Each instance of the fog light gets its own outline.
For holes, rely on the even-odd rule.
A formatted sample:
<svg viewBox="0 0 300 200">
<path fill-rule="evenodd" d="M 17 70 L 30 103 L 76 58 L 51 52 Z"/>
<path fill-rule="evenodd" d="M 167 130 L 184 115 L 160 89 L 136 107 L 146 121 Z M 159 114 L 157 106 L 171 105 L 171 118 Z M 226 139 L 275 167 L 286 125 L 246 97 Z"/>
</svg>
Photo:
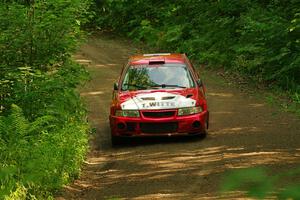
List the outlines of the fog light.
<svg viewBox="0 0 300 200">
<path fill-rule="evenodd" d="M 194 128 L 198 128 L 202 125 L 201 124 L 199 121 L 195 121 L 195 123 L 194 121 L 192 125 L 193 127 Z"/>
<path fill-rule="evenodd" d="M 125 129 L 126 125 L 123 123 L 118 123 L 117 125 L 118 129 L 122 129 L 121 130 Z"/>
</svg>

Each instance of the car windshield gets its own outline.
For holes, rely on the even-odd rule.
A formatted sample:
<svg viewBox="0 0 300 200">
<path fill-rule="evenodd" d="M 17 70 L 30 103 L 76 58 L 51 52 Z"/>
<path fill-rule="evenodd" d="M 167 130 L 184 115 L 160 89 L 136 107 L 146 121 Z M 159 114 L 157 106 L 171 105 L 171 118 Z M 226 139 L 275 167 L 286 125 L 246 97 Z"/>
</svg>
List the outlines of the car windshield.
<svg viewBox="0 0 300 200">
<path fill-rule="evenodd" d="M 188 88 L 195 87 L 195 84 L 188 69 L 186 65 L 182 64 L 162 64 L 158 65 L 133 65 L 129 67 L 124 77 L 122 84 L 122 91 L 129 90 L 141 90 L 149 89 L 172 88 Z"/>
</svg>

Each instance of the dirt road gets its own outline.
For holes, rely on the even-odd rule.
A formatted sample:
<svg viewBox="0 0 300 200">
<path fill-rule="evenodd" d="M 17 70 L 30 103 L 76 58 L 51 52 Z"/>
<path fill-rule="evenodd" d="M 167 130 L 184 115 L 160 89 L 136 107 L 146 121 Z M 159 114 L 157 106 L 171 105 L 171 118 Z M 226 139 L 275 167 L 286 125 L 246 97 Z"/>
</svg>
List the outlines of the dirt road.
<svg viewBox="0 0 300 200">
<path fill-rule="evenodd" d="M 267 166 L 272 174 L 299 166 L 300 160 L 300 120 L 291 114 L 280 112 L 279 108 L 270 106 L 257 98 L 229 86 L 221 81 L 208 71 L 203 78 L 207 86 L 209 107 L 211 115 L 209 134 L 206 139 L 187 138 L 151 139 L 134 141 L 134 144 L 116 148 L 112 148 L 110 142 L 110 133 L 108 121 L 109 109 L 113 83 L 118 76 L 122 65 L 130 55 L 139 51 L 125 42 L 104 37 L 93 37 L 82 47 L 76 58 L 80 62 L 86 65 L 92 76 L 92 80 L 83 88 L 81 93 L 87 104 L 89 112 L 89 118 L 96 131 L 91 142 L 91 151 L 82 172 L 82 176 L 72 184 L 66 187 L 58 199 L 131 199 L 135 200 L 152 199 L 236 199 L 244 196 L 238 192 L 230 196 L 221 196 L 218 191 L 222 176 L 230 169 L 254 166 Z"/>
</svg>

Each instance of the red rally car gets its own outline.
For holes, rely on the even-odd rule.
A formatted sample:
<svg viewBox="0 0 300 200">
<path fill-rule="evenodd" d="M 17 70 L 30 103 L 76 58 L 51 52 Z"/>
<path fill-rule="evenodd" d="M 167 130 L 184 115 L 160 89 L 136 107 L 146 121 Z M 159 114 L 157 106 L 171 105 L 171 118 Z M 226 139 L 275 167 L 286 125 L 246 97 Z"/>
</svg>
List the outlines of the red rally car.
<svg viewBox="0 0 300 200">
<path fill-rule="evenodd" d="M 162 136 L 185 135 L 206 135 L 209 121 L 209 115 L 205 93 L 205 88 L 198 74 L 185 54 L 175 54 L 165 53 L 163 54 L 152 54 L 136 55 L 129 58 L 128 62 L 123 68 L 120 76 L 118 82 L 114 84 L 113 96 L 109 116 L 111 132 L 112 144 L 118 144 L 125 137 Z"/>
</svg>

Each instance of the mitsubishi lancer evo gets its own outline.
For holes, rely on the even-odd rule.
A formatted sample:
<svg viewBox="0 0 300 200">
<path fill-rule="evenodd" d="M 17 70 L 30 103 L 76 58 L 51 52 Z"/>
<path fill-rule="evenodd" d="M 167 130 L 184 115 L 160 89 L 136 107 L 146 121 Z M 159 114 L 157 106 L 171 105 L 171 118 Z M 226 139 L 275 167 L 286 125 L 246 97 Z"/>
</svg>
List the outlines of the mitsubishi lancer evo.
<svg viewBox="0 0 300 200">
<path fill-rule="evenodd" d="M 136 137 L 159 136 L 196 135 L 206 136 L 207 132 L 209 120 L 209 114 L 207 106 L 207 101 L 205 97 L 205 87 L 197 72 L 185 54 L 176 54 L 164 53 L 162 54 L 148 54 L 131 56 L 128 61 L 124 66 L 118 81 L 114 85 L 114 89 L 109 118 L 110 122 L 112 145 L 118 144 L 125 138 Z"/>
</svg>

